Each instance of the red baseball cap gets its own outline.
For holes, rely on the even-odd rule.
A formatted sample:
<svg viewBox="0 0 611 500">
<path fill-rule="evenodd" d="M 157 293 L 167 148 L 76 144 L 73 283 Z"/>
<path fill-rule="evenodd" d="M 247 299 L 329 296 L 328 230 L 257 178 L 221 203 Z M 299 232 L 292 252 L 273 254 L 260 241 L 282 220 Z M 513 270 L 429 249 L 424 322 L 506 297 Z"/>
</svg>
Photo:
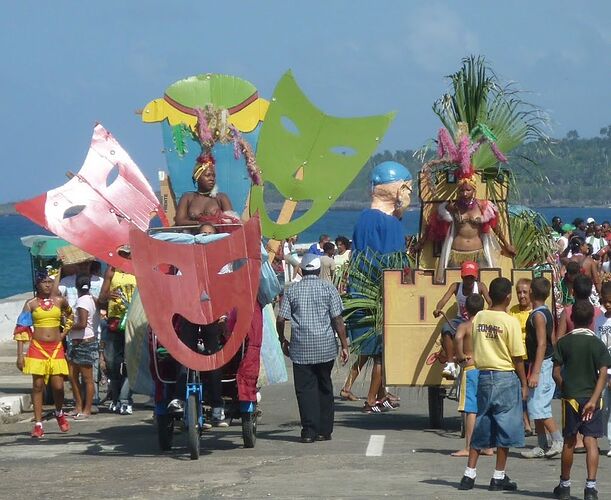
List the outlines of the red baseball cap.
<svg viewBox="0 0 611 500">
<path fill-rule="evenodd" d="M 472 261 L 467 261 L 462 264 L 461 269 L 461 277 L 465 277 L 470 276 L 477 278 L 478 276 L 479 271 L 479 267 L 477 263 Z"/>
</svg>

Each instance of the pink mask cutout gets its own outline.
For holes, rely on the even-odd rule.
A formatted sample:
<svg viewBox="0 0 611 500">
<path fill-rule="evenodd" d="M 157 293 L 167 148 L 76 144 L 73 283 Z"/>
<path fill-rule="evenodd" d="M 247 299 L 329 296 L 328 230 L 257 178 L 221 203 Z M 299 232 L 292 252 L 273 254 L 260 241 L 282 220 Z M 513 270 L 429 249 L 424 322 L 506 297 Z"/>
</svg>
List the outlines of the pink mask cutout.
<svg viewBox="0 0 611 500">
<path fill-rule="evenodd" d="M 164 226 L 168 225 L 166 216 L 154 192 L 139 168 L 116 140 L 101 124 L 94 127 L 90 148 L 80 171 L 65 184 L 37 197 L 16 204 L 17 211 L 39 225 L 99 259 L 126 272 L 133 273 L 131 261 L 118 255 L 117 249 L 129 242 L 129 230 L 131 222 L 141 231 L 147 230 L 151 217 L 158 215 Z M 108 186 L 107 179 L 115 166 L 118 170 L 118 177 Z"/>
<path fill-rule="evenodd" d="M 133 226 L 130 232 L 132 258 L 140 296 L 150 325 L 160 342 L 178 362 L 194 370 L 207 371 L 222 367 L 235 355 L 246 337 L 251 323 L 258 291 L 261 263 L 261 232 L 259 218 L 258 214 L 225 238 L 205 244 L 178 244 L 153 239 Z M 235 312 L 235 324 L 228 340 L 221 350 L 212 355 L 202 355 L 190 349 L 178 337 L 173 325 L 173 318 L 177 314 L 193 324 L 204 325 L 212 323 L 233 311 Z M 229 264 L 245 260 L 244 264 L 233 272 L 220 273 Z M 163 270 L 170 266 L 179 270 L 181 274 L 175 275 L 165 274 Z"/>
</svg>

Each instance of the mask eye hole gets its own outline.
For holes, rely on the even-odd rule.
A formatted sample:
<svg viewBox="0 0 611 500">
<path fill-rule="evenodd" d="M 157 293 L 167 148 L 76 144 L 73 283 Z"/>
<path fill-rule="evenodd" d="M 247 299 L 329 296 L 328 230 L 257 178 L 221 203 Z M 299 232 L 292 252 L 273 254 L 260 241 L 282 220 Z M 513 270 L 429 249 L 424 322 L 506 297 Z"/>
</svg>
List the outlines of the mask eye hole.
<svg viewBox="0 0 611 500">
<path fill-rule="evenodd" d="M 286 116 L 282 116 L 281 118 L 281 122 L 284 128 L 290 133 L 296 136 L 300 134 L 299 128 L 297 126 L 293 120 Z"/>
<path fill-rule="evenodd" d="M 68 219 L 76 216 L 80 214 L 86 207 L 85 205 L 76 205 L 68 208 L 64 211 L 63 215 L 63 219 Z"/>
<path fill-rule="evenodd" d="M 355 148 L 353 148 L 349 146 L 340 145 L 330 148 L 330 152 L 336 155 L 341 156 L 355 156 L 357 152 Z"/>
<path fill-rule="evenodd" d="M 171 264 L 165 263 L 161 263 L 153 268 L 154 271 L 164 275 L 171 276 L 177 276 L 182 274 L 179 269 L 175 266 Z"/>
<path fill-rule="evenodd" d="M 118 165 L 114 165 L 107 175 L 106 180 L 106 186 L 108 187 L 116 181 L 119 176 L 120 169 L 119 169 Z"/>
<path fill-rule="evenodd" d="M 243 258 L 242 259 L 238 259 L 230 262 L 226 264 L 218 271 L 217 275 L 223 275 L 232 273 L 237 271 L 247 263 L 247 259 Z"/>
</svg>

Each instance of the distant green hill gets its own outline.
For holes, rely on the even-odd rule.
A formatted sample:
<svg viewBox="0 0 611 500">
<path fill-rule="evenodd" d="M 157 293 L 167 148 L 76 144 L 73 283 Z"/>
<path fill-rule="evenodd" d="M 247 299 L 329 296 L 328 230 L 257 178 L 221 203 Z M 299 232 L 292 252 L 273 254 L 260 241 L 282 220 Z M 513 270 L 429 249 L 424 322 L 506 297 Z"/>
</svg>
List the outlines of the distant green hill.
<svg viewBox="0 0 611 500">
<path fill-rule="evenodd" d="M 577 131 L 570 131 L 565 138 L 552 141 L 550 145 L 539 143 L 526 144 L 511 152 L 508 165 L 516 179 L 517 190 L 512 195 L 511 202 L 529 206 L 611 206 L 611 125 L 600 130 L 600 137 L 584 139 L 580 138 Z M 368 180 L 371 169 L 380 162 L 390 160 L 398 161 L 409 169 L 415 180 L 422 163 L 414 157 L 414 150 L 399 150 L 392 152 L 387 150 L 376 154 L 369 160 L 356 178 L 338 200 L 334 208 L 359 209 L 370 205 Z M 283 198 L 272 189 L 266 189 L 265 201 L 273 208 L 280 208 Z M 0 215 L 15 214 L 14 203 L 0 204 Z M 417 205 L 419 200 L 415 192 L 411 203 Z"/>
</svg>

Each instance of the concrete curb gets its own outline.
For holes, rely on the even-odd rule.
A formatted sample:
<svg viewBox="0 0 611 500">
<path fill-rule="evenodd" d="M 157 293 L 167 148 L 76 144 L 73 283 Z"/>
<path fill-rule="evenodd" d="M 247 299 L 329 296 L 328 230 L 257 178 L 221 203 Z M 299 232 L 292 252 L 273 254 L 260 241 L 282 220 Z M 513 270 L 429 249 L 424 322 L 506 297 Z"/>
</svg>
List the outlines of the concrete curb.
<svg viewBox="0 0 611 500">
<path fill-rule="evenodd" d="M 21 414 L 31 406 L 31 394 L 17 394 L 19 395 L 0 396 L 0 423 L 4 423 L 13 422 L 15 417 Z"/>
</svg>

